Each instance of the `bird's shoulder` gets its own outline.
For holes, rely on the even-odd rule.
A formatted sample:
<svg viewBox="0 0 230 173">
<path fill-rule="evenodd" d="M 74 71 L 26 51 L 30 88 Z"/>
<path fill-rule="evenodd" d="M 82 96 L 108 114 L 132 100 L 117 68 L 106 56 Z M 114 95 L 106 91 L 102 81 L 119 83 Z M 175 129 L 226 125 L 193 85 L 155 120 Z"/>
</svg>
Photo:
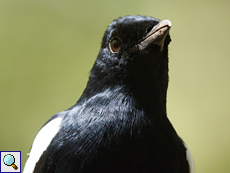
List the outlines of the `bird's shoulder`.
<svg viewBox="0 0 230 173">
<path fill-rule="evenodd" d="M 28 152 L 29 157 L 25 165 L 24 172 L 25 173 L 29 173 L 33 172 L 35 165 L 40 158 L 43 153 L 47 148 L 54 137 L 58 132 L 60 128 L 61 120 L 62 122 L 62 117 L 57 114 L 53 116 L 42 126 L 42 127 L 37 134 L 34 140 L 31 149 L 29 154 Z"/>
</svg>

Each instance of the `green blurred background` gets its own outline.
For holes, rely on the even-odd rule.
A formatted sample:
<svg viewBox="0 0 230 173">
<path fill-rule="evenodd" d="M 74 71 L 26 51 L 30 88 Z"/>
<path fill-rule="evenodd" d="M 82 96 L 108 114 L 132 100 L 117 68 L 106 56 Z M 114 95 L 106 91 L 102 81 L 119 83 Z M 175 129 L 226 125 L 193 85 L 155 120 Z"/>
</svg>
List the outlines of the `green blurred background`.
<svg viewBox="0 0 230 173">
<path fill-rule="evenodd" d="M 118 0 L 114 1 L 108 0 L 88 0 L 84 1 L 76 0 L 67 0 L 63 1 L 57 0 L 38 1 L 20 0 L 0 0 L 0 150 L 17 150 L 22 151 L 22 168 L 25 162 L 33 140 L 40 127 L 48 120 L 50 116 L 71 106 L 77 101 L 85 87 L 90 70 L 98 53 L 103 32 L 112 20 L 121 16 L 138 14 L 151 16 L 161 19 L 168 19 L 172 21 L 170 52 L 170 80 L 168 94 L 168 115 L 178 133 L 186 142 L 192 153 L 195 163 L 195 169 L 197 173 L 228 173 L 230 169 L 230 116 L 230 83 L 229 78 L 230 72 L 229 68 L 230 58 L 229 54 L 230 0 L 202 0 L 185 1 L 179 0 L 170 1 L 160 0 L 151 1 L 143 0 Z"/>
</svg>

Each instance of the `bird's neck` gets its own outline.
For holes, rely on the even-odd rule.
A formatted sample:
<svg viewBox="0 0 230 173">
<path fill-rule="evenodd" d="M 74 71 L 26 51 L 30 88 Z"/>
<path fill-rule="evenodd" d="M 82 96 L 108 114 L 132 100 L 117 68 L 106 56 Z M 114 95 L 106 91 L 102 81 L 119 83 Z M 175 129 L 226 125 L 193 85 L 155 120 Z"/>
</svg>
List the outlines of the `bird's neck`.
<svg viewBox="0 0 230 173">
<path fill-rule="evenodd" d="M 133 105 L 134 106 L 145 111 L 146 112 L 148 112 L 160 115 L 166 115 L 166 93 L 167 87 L 162 87 L 162 82 L 154 79 L 136 78 L 134 81 L 131 76 L 129 80 L 125 81 L 108 80 L 108 81 L 96 79 L 90 79 L 84 92 L 82 96 L 79 101 L 83 101 L 93 97 L 98 93 L 109 92 L 111 96 L 112 97 L 121 93 L 123 94 L 124 99 L 125 101 L 125 97 L 129 97 L 128 101 L 132 101 Z"/>
<path fill-rule="evenodd" d="M 157 80 L 151 79 L 145 79 L 144 77 L 142 78 L 134 78 L 136 79 L 129 82 L 131 83 L 127 83 L 127 87 L 129 90 L 129 91 L 133 97 L 136 101 L 138 105 L 148 112 L 153 112 L 157 114 L 165 114 L 166 116 L 166 97 L 167 87 L 165 88 L 163 88 L 161 82 Z"/>
</svg>

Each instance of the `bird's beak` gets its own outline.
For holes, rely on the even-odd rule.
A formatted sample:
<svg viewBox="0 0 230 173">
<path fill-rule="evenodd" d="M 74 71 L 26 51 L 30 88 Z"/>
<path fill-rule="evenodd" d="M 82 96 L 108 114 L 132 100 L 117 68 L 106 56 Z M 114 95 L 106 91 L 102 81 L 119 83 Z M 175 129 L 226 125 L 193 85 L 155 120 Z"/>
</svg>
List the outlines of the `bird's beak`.
<svg viewBox="0 0 230 173">
<path fill-rule="evenodd" d="M 161 48 L 161 52 L 163 49 L 164 43 L 166 36 L 167 36 L 172 25 L 170 21 L 168 20 L 164 20 L 162 21 L 153 27 L 151 31 L 141 40 L 140 40 L 139 44 L 136 45 L 140 51 L 146 50 L 149 46 L 155 44 L 155 45 L 159 45 Z"/>
</svg>

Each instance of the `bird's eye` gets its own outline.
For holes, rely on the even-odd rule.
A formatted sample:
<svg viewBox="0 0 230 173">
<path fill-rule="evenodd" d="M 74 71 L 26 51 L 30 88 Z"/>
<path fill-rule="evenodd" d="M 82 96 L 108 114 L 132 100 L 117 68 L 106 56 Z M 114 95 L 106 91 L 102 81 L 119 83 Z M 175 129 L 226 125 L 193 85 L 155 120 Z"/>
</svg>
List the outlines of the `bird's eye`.
<svg viewBox="0 0 230 173">
<path fill-rule="evenodd" d="M 121 47 L 122 42 L 121 41 L 119 38 L 114 38 L 110 41 L 109 45 L 110 51 L 113 53 L 118 53 Z"/>
</svg>

